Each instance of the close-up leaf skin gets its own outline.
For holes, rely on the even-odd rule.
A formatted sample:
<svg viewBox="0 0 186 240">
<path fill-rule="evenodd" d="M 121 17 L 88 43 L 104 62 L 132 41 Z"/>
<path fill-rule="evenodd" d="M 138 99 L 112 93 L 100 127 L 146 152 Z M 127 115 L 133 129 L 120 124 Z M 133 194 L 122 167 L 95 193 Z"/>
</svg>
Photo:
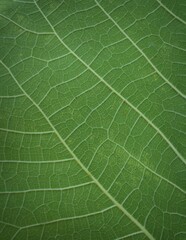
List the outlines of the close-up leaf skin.
<svg viewBox="0 0 186 240">
<path fill-rule="evenodd" d="M 0 240 L 180 240 L 186 240 L 186 13 L 186 2 L 181 0 L 9 0 L 0 0 Z"/>
</svg>

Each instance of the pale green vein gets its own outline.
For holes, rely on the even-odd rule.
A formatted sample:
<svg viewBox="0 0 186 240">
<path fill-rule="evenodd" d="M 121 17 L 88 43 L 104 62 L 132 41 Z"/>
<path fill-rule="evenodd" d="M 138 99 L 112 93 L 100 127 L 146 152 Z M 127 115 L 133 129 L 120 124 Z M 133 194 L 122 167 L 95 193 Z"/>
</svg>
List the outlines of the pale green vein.
<svg viewBox="0 0 186 240">
<path fill-rule="evenodd" d="M 0 224 L 2 224 L 16 228 L 19 228 L 19 226 L 9 223 L 2 221 L 0 221 Z"/>
<path fill-rule="evenodd" d="M 87 218 L 89 217 L 98 215 L 103 214 L 103 213 L 108 211 L 114 208 L 115 206 L 111 205 L 113 206 L 110 206 L 102 210 L 91 213 L 80 215 L 79 215 L 68 217 L 61 218 L 45 222 L 36 223 L 34 224 L 28 225 L 21 227 L 15 225 L 16 226 L 15 227 L 19 228 L 17 232 L 14 235 L 12 239 L 12 240 L 16 239 L 15 238 L 21 230 L 30 228 L 39 226 L 43 226 L 51 224 L 58 223 L 64 221 L 68 221 L 73 220 L 71 221 L 78 219 Z M 10 224 L 6 224 L 12 226 L 10 225 L 14 226 L 14 225 Z"/>
<path fill-rule="evenodd" d="M 20 25 L 11 19 L 1 14 L 0 15 L 1 17 L 11 22 L 17 26 L 18 27 L 27 32 L 28 32 L 39 35 L 54 35 L 54 33 L 52 32 L 37 32 L 26 28 Z"/>
<path fill-rule="evenodd" d="M 55 164 L 56 163 L 66 162 L 74 160 L 73 158 L 66 158 L 68 159 L 54 160 L 49 160 L 37 161 L 33 160 L 35 161 L 20 160 L 0 160 L 0 164 L 2 163 L 6 163 L 21 164 L 47 164 L 51 163 Z"/>
<path fill-rule="evenodd" d="M 0 131 L 3 131 L 7 132 L 19 134 L 30 135 L 39 135 L 50 134 L 54 132 L 52 131 L 38 132 L 34 132 L 28 131 L 30 132 L 26 131 L 23 131 L 10 129 L 0 128 Z"/>
<path fill-rule="evenodd" d="M 12 0 L 15 2 L 26 4 L 33 4 L 35 2 L 26 1 L 16 0 Z"/>
<path fill-rule="evenodd" d="M 175 212 L 170 212 L 166 211 L 165 213 L 172 215 L 176 215 L 183 218 L 186 218 L 186 215 Z"/>
<path fill-rule="evenodd" d="M 24 97 L 22 96 L 26 97 L 25 96 L 24 94 L 17 94 L 19 95 L 14 95 L 4 96 L 0 96 L 1 99 L 6 99 L 15 98 Z"/>
<path fill-rule="evenodd" d="M 136 232 L 126 235 L 125 236 L 114 239 L 115 240 L 120 240 L 128 238 L 131 239 L 131 237 L 141 234 L 143 234 L 143 232 L 141 231 L 137 231 L 139 232 Z"/>
<path fill-rule="evenodd" d="M 94 183 L 93 181 L 89 181 L 91 182 L 86 182 L 81 184 L 73 185 L 68 187 L 54 188 L 41 188 L 23 190 L 16 190 L 8 191 L 0 192 L 0 195 L 5 194 L 24 194 L 32 192 L 42 192 L 53 191 L 51 192 L 56 191 L 65 191 L 77 188 L 84 187 L 88 185 L 90 185 Z"/>
<path fill-rule="evenodd" d="M 170 13 L 168 14 L 172 14 L 171 15 L 182 23 L 186 25 L 186 21 L 183 20 L 183 19 L 176 15 L 166 6 L 159 0 L 156 1 L 168 12 Z"/>
<path fill-rule="evenodd" d="M 89 213 L 81 215 L 78 216 L 78 215 L 70 217 L 66 217 L 53 220 L 47 222 L 43 222 L 29 225 L 21 227 L 20 226 L 20 230 L 24 229 L 38 226 L 51 224 L 53 223 L 57 223 L 61 221 L 75 220 L 78 219 L 85 218 L 101 214 L 114 208 L 115 206 L 112 205 L 108 207 L 99 211 L 93 212 L 94 213 Z"/>
<path fill-rule="evenodd" d="M 164 81 L 181 96 L 185 99 L 186 99 L 186 95 L 184 94 L 178 89 L 169 81 L 167 79 L 156 67 L 150 60 L 146 55 L 138 46 L 124 31 L 118 24 L 105 10 L 97 1 L 98 0 L 95 0 L 95 1 L 99 7 L 103 12 L 115 25 L 122 33 L 135 47 L 143 56 L 151 66 Z"/>
</svg>

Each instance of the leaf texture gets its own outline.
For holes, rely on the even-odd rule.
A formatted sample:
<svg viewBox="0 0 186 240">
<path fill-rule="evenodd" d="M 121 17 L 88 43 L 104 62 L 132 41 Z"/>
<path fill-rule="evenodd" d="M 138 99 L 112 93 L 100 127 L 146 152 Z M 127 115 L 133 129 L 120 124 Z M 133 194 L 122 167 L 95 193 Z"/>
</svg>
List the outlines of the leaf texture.
<svg viewBox="0 0 186 240">
<path fill-rule="evenodd" d="M 90 239 L 101 240 L 137 239 L 164 240 L 170 239 L 181 240 L 186 239 L 186 116 L 186 40 L 186 8 L 185 1 L 151 0 L 146 1 L 128 0 L 60 0 L 2 0 L 0 4 L 0 171 L 0 239 L 5 240 L 86 240 Z"/>
</svg>

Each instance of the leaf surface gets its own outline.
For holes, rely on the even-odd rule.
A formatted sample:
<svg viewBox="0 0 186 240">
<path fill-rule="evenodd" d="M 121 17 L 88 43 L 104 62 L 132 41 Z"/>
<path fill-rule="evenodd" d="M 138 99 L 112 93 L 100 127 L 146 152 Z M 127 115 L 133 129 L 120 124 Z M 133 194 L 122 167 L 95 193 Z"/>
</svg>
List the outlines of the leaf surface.
<svg viewBox="0 0 186 240">
<path fill-rule="evenodd" d="M 186 81 L 186 46 L 185 42 L 186 28 L 185 1 L 169 1 L 151 0 L 147 1 L 97 0 L 78 1 L 40 0 L 9 0 L 0 2 L 0 162 L 0 240 L 17 240 L 22 239 L 37 240 L 82 240 L 93 239 L 97 240 L 142 239 L 159 240 L 170 239 L 181 240 L 186 239 L 186 136 Z"/>
</svg>

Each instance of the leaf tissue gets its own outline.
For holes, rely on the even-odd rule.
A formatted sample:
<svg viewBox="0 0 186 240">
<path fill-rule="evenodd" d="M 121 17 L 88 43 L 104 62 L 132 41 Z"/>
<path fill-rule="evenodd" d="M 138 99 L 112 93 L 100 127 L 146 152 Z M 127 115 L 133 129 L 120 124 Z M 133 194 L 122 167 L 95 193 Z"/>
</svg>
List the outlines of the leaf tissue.
<svg viewBox="0 0 186 240">
<path fill-rule="evenodd" d="M 0 0 L 0 240 L 180 240 L 186 240 L 186 14 L 185 0 L 12 0 Z"/>
</svg>

